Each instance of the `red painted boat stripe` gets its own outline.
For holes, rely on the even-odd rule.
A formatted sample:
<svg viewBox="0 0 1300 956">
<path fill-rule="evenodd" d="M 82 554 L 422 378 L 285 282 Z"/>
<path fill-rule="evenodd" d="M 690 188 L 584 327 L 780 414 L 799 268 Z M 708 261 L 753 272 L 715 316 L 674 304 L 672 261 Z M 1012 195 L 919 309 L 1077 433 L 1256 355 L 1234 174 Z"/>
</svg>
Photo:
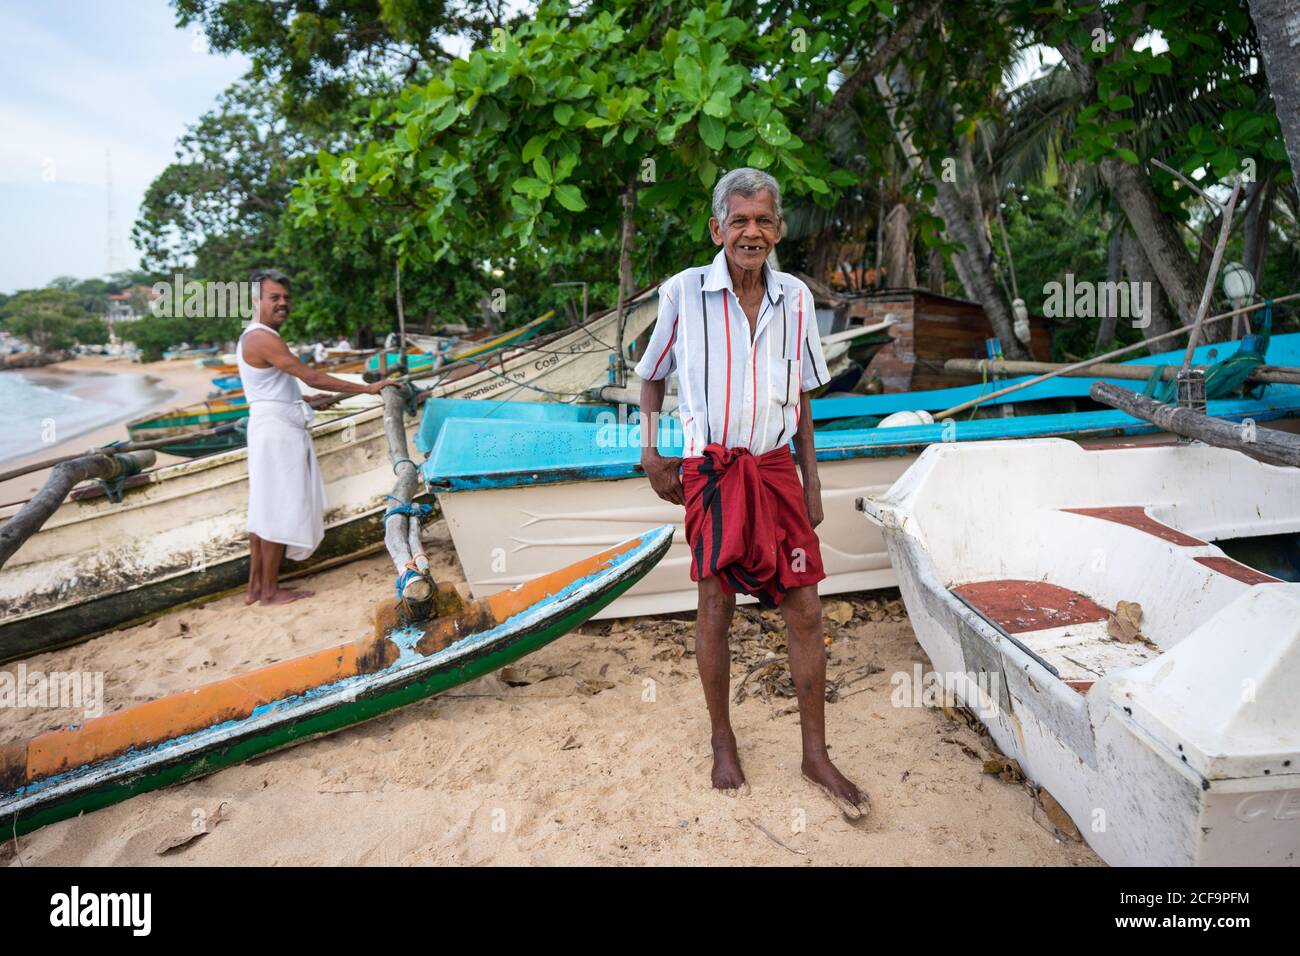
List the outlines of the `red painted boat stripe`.
<svg viewBox="0 0 1300 956">
<path fill-rule="evenodd" d="M 1066 588 L 1044 582 L 1012 579 L 976 582 L 955 586 L 951 590 L 958 594 L 987 619 L 1009 633 L 1021 633 L 1106 620 L 1110 613 L 1082 594 Z"/>
<path fill-rule="evenodd" d="M 1082 695 L 1086 695 L 1088 691 L 1093 687 L 1095 681 L 1089 680 L 1078 679 L 1074 680 L 1065 680 L 1067 686 L 1076 691 Z"/>
<path fill-rule="evenodd" d="M 1206 542 L 1181 532 L 1158 521 L 1147 514 L 1144 506 L 1120 506 L 1118 507 L 1086 508 L 1067 508 L 1062 510 L 1071 513 L 1093 517 L 1125 525 L 1175 544 L 1186 547 L 1205 546 Z"/>
<path fill-rule="evenodd" d="M 1212 556 L 1195 557 L 1195 561 L 1215 571 L 1250 585 L 1269 583 L 1277 583 L 1281 580 L 1268 575 L 1226 557 Z"/>
</svg>

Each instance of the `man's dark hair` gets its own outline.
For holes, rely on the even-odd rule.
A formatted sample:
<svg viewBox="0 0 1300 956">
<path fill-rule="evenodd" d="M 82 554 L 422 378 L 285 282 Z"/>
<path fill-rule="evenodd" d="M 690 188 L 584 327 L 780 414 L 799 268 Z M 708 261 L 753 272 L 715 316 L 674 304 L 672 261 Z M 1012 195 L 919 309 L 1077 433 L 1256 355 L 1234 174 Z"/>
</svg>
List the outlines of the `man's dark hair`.
<svg viewBox="0 0 1300 956">
<path fill-rule="evenodd" d="M 270 280 L 282 285 L 287 289 L 291 291 L 291 281 L 287 275 L 280 271 L 275 269 L 262 269 L 254 272 L 251 276 L 250 281 L 254 283 L 259 283 L 265 280 Z"/>
</svg>

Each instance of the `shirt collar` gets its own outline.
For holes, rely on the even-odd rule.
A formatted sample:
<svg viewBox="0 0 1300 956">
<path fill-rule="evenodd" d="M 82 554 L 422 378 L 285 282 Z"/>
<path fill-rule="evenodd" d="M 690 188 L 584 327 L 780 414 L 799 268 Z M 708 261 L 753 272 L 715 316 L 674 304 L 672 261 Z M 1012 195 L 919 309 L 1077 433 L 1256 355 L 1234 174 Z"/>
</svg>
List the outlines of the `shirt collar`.
<svg viewBox="0 0 1300 956">
<path fill-rule="evenodd" d="M 725 249 L 720 249 L 706 272 L 703 287 L 705 291 L 717 291 L 725 289 L 734 292 L 731 276 L 727 263 Z M 765 261 L 763 267 L 766 296 L 769 303 L 774 306 L 784 293 L 769 263 Z"/>
</svg>

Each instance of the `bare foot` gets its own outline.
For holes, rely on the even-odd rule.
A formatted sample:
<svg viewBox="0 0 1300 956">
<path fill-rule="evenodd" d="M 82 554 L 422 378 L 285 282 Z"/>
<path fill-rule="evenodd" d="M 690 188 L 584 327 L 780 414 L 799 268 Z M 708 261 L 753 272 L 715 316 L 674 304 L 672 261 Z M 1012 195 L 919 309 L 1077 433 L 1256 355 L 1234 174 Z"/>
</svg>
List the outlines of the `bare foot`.
<svg viewBox="0 0 1300 956">
<path fill-rule="evenodd" d="M 812 757 L 805 755 L 801 765 L 803 776 L 813 784 L 823 790 L 836 805 L 846 819 L 858 819 L 871 811 L 871 803 L 869 797 L 839 771 L 827 755 Z"/>
<path fill-rule="evenodd" d="M 281 588 L 272 593 L 270 596 L 262 598 L 260 603 L 264 606 L 287 604 L 297 600 L 313 596 L 314 592 L 305 590 L 291 590 Z"/>
<path fill-rule="evenodd" d="M 250 605 L 260 600 L 260 589 L 258 588 L 250 587 L 247 592 L 245 601 L 246 605 Z"/>
<path fill-rule="evenodd" d="M 729 733 L 724 736 L 716 736 L 711 740 L 714 759 L 711 776 L 712 786 L 719 790 L 736 790 L 745 785 L 745 779 L 740 763 L 734 733 Z"/>
</svg>

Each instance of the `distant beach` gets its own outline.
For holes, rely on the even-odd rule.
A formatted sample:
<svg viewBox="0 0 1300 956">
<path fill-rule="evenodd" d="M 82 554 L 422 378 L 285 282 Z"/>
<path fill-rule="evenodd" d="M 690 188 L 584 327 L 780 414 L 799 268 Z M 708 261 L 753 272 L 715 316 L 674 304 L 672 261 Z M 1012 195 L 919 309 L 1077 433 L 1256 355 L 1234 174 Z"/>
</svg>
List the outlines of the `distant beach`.
<svg viewBox="0 0 1300 956">
<path fill-rule="evenodd" d="M 188 361 L 139 364 L 86 357 L 41 368 L 0 372 L 0 407 L 6 411 L 5 427 L 0 430 L 0 471 L 127 438 L 125 423 L 148 412 L 204 400 L 212 389 L 210 371 Z M 49 473 L 41 471 L 0 483 L 0 504 L 25 499 L 39 488 Z M 171 456 L 159 455 L 160 463 L 175 460 Z"/>
</svg>

